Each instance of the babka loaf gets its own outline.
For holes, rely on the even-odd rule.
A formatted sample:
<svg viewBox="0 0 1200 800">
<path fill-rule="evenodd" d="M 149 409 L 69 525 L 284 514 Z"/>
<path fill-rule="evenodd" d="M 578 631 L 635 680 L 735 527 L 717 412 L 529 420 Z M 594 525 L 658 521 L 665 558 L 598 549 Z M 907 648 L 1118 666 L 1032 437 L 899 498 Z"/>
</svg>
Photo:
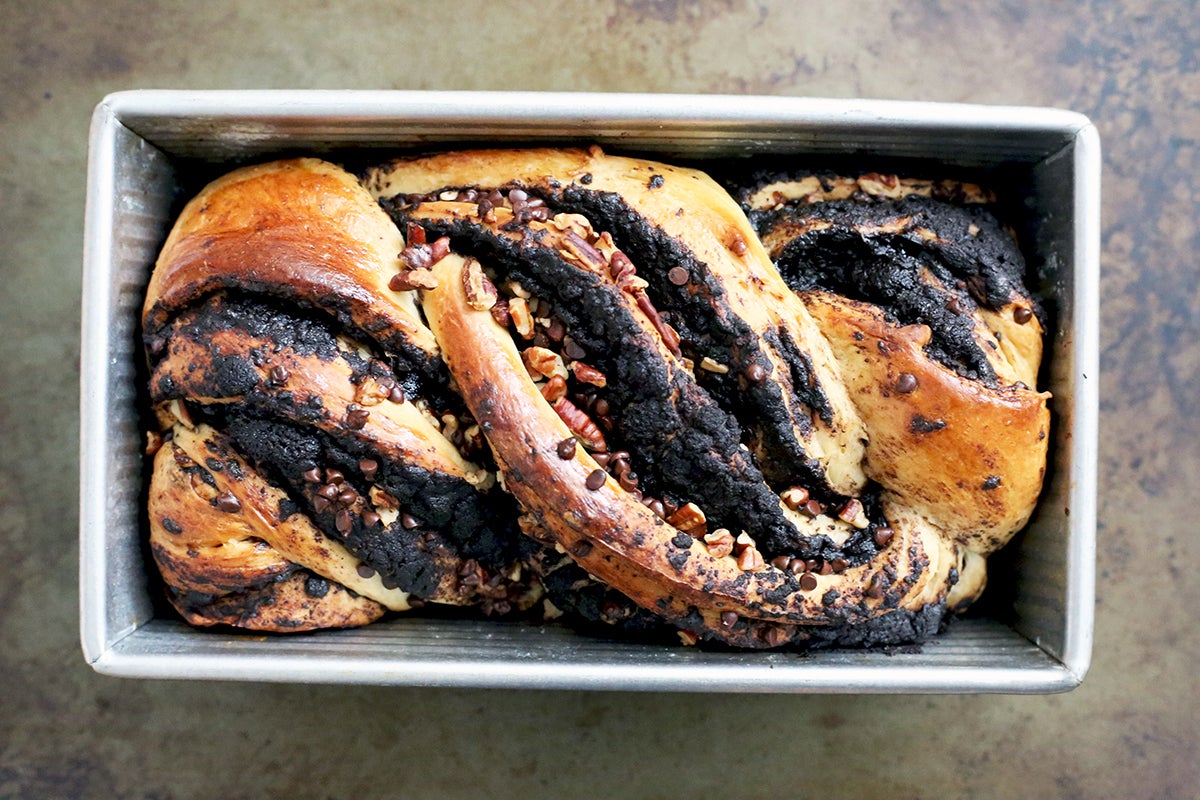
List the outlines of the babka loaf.
<svg viewBox="0 0 1200 800">
<path fill-rule="evenodd" d="M 176 606 L 190 621 L 277 630 L 358 624 L 426 602 L 466 605 L 488 614 L 559 615 L 630 631 L 676 630 L 683 639 L 746 647 L 889 644 L 924 640 L 984 590 L 987 557 L 1026 523 L 1041 487 L 1049 422 L 1046 394 L 1036 390 L 1042 314 L 1023 285 L 1024 263 L 1013 239 L 988 212 L 985 192 L 967 184 L 799 175 L 752 179 L 731 193 L 702 172 L 590 149 L 462 150 L 394 161 L 369 169 L 360 182 L 329 163 L 306 159 L 243 169 L 209 186 L 185 208 L 155 267 L 144 314 L 153 401 L 163 433 L 150 493 L 151 546 Z"/>
</svg>

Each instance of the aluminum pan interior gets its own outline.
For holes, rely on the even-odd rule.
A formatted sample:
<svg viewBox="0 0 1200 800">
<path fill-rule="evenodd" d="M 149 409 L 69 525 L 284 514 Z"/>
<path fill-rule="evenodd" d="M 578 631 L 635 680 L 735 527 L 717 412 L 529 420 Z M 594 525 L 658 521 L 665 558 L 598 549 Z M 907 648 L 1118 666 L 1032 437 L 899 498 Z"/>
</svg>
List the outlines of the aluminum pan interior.
<svg viewBox="0 0 1200 800">
<path fill-rule="evenodd" d="M 700 691 L 877 692 L 1049 692 L 1070 689 L 1082 680 L 1090 662 L 1094 587 L 1098 289 L 1099 146 L 1095 130 L 1082 115 L 1051 109 L 764 97 L 572 94 L 282 91 L 133 91 L 107 96 L 95 110 L 91 134 L 84 258 L 81 409 L 81 634 L 85 659 L 101 673 L 138 677 L 425 685 Z M 150 266 L 172 220 L 183 169 L 207 162 L 216 173 L 232 163 L 284 153 L 377 149 L 484 142 L 592 142 L 669 157 L 706 158 L 761 153 L 870 156 L 957 168 L 1002 168 L 1026 175 L 1035 249 L 1057 301 L 1057 321 L 1045 371 L 1056 421 L 1048 485 L 1037 515 L 1007 556 L 1016 589 L 1004 619 L 961 619 L 934 642 L 909 652 L 717 653 L 690 648 L 659 648 L 577 636 L 560 627 L 401 619 L 356 630 L 287 637 L 246 636 L 197 630 L 155 614 L 141 546 L 142 458 L 136 406 L 136 317 Z"/>
</svg>

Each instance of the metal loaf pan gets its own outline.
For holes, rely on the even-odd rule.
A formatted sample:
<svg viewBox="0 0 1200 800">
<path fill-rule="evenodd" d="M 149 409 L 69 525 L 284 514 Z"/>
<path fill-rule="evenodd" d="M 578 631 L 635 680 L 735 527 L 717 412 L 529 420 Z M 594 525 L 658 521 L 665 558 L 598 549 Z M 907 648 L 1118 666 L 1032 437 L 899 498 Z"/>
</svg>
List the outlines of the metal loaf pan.
<svg viewBox="0 0 1200 800">
<path fill-rule="evenodd" d="M 793 692 L 1054 692 L 1080 683 L 1090 663 L 1093 624 L 1098 360 L 1099 142 L 1088 119 L 1072 112 L 1044 109 L 803 98 L 577 94 L 299 91 L 131 91 L 107 96 L 95 110 L 91 130 L 83 278 L 81 426 L 81 636 L 85 660 L 101 673 L 130 677 L 566 689 Z M 1028 223 L 1022 232 L 1034 277 L 1054 318 L 1042 383 L 1053 393 L 1054 433 L 1046 490 L 1032 523 L 992 566 L 993 600 L 925 646 L 894 651 L 836 651 L 808 654 L 711 652 L 695 648 L 649 646 L 580 636 L 563 627 L 452 620 L 399 619 L 356 630 L 278 637 L 194 630 L 161 611 L 157 585 L 144 556 L 144 466 L 139 425 L 137 320 L 148 272 L 184 196 L 235 165 L 285 154 L 385 155 L 404 148 L 537 143 L 589 143 L 671 159 L 725 159 L 764 154 L 936 175 L 984 173 L 1005 184 Z"/>
</svg>

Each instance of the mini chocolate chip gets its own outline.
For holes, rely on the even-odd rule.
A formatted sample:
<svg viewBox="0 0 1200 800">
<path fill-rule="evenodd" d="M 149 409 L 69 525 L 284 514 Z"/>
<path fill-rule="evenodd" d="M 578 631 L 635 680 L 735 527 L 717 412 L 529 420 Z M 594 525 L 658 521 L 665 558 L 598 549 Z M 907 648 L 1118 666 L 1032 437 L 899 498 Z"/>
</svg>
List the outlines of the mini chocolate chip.
<svg viewBox="0 0 1200 800">
<path fill-rule="evenodd" d="M 276 365 L 270 371 L 270 378 L 272 382 L 278 385 L 281 385 L 286 383 L 290 377 L 289 371 L 283 365 Z"/>
<path fill-rule="evenodd" d="M 611 410 L 609 402 L 603 398 L 597 398 L 593 408 L 594 413 L 600 416 L 607 416 Z"/>
<path fill-rule="evenodd" d="M 352 527 L 352 518 L 350 513 L 347 509 L 343 509 L 337 512 L 335 519 L 335 526 L 338 531 L 343 534 L 349 533 Z"/>
<path fill-rule="evenodd" d="M 767 370 L 760 364 L 756 362 L 749 365 L 745 372 L 746 379 L 751 383 L 760 383 L 767 377 Z"/>
<path fill-rule="evenodd" d="M 679 266 L 675 266 L 668 271 L 668 278 L 671 283 L 676 286 L 684 286 L 689 282 L 690 278 L 689 272 L 686 268 Z"/>
<path fill-rule="evenodd" d="M 316 484 L 320 484 L 322 479 L 319 468 L 314 467 L 313 468 L 302 473 L 303 478 L 307 483 Z"/>
<path fill-rule="evenodd" d="M 331 483 L 321 486 L 316 492 L 317 495 L 330 501 L 336 499 L 339 493 L 338 485 Z"/>
<path fill-rule="evenodd" d="M 346 417 L 346 423 L 348 427 L 355 430 L 363 428 L 368 420 L 370 411 L 355 404 L 349 404 Z"/>
<path fill-rule="evenodd" d="M 874 599 L 878 599 L 882 597 L 884 593 L 884 583 L 878 574 L 872 578 L 866 593 L 867 597 Z"/>
<path fill-rule="evenodd" d="M 313 505 L 314 509 L 318 514 L 323 513 L 329 509 L 332 503 L 327 498 L 318 495 L 313 500 Z"/>
<path fill-rule="evenodd" d="M 723 611 L 720 616 L 720 623 L 722 628 L 731 628 L 738 622 L 739 616 L 735 611 Z"/>
<path fill-rule="evenodd" d="M 364 479 L 368 481 L 374 481 L 377 474 L 379 464 L 376 460 L 370 459 L 361 459 L 358 465 Z"/>
<path fill-rule="evenodd" d="M 365 564 L 359 564 L 356 569 L 359 576 L 365 579 L 370 579 L 376 574 L 373 568 Z"/>
<path fill-rule="evenodd" d="M 895 386 L 896 391 L 905 394 L 915 391 L 918 386 L 918 382 L 915 376 L 909 373 L 901 373 L 898 377 Z"/>
<path fill-rule="evenodd" d="M 1033 315 L 1031 308 L 1020 306 L 1013 311 L 1013 318 L 1015 322 L 1022 325 L 1027 323 L 1032 319 Z"/>
<path fill-rule="evenodd" d="M 389 400 L 394 403 L 401 404 L 405 402 L 406 398 L 404 390 L 399 385 L 395 385 L 391 389 L 388 396 Z"/>
<path fill-rule="evenodd" d="M 638 481 L 636 473 L 631 470 L 625 470 L 619 475 L 618 483 L 625 491 L 630 492 L 637 488 Z"/>
<path fill-rule="evenodd" d="M 348 505 L 354 502 L 357 497 L 357 495 L 352 488 L 347 488 L 340 491 L 337 497 L 338 502 L 344 505 Z"/>
<path fill-rule="evenodd" d="M 577 443 L 575 437 L 568 437 L 557 444 L 556 449 L 556 453 L 559 458 L 564 460 L 568 460 L 574 457 Z"/>
<path fill-rule="evenodd" d="M 833 572 L 838 573 L 844 572 L 849 566 L 849 561 L 844 558 L 834 558 L 829 564 Z"/>
<path fill-rule="evenodd" d="M 828 575 L 833 573 L 834 569 L 830 561 L 826 561 L 821 564 L 819 571 L 819 574 L 824 575 Z"/>
<path fill-rule="evenodd" d="M 893 529 L 886 527 L 880 527 L 875 530 L 873 537 L 876 545 L 881 548 L 886 546 L 892 539 L 895 533 Z"/>
<path fill-rule="evenodd" d="M 216 507 L 222 511 L 228 513 L 238 513 L 242 508 L 240 501 L 230 491 L 225 491 L 217 496 L 214 500 Z"/>
<path fill-rule="evenodd" d="M 325 479 L 327 483 L 335 485 L 339 484 L 344 481 L 344 475 L 340 470 L 334 469 L 328 469 L 325 473 Z"/>
<path fill-rule="evenodd" d="M 602 469 L 596 469 L 589 474 L 585 482 L 586 488 L 592 491 L 598 490 L 606 483 L 606 472 Z"/>
<path fill-rule="evenodd" d="M 562 353 L 570 360 L 580 360 L 586 357 L 587 354 L 585 350 L 571 339 L 565 338 Z"/>
<path fill-rule="evenodd" d="M 569 549 L 571 554 L 576 557 L 586 557 L 593 549 L 593 544 L 587 540 L 581 540 L 571 545 Z"/>
<path fill-rule="evenodd" d="M 421 523 L 416 518 L 409 514 L 406 513 L 401 516 L 401 523 L 403 528 L 409 530 L 417 528 Z"/>
<path fill-rule="evenodd" d="M 373 527 L 381 522 L 381 518 L 379 514 L 373 511 L 365 511 L 362 516 L 362 521 L 365 527 Z"/>
<path fill-rule="evenodd" d="M 611 460 L 611 454 L 605 453 L 594 453 L 592 456 L 594 461 L 602 468 L 606 468 L 609 464 Z"/>
<path fill-rule="evenodd" d="M 805 573 L 799 578 L 799 583 L 802 590 L 806 591 L 810 591 L 817 588 L 819 581 L 812 573 Z"/>
<path fill-rule="evenodd" d="M 807 568 L 804 560 L 799 558 L 791 558 L 786 565 L 787 570 L 794 575 L 799 575 L 805 572 Z"/>
<path fill-rule="evenodd" d="M 381 576 L 381 582 L 384 588 L 390 590 L 398 589 L 398 582 L 394 577 L 388 576 Z"/>
<path fill-rule="evenodd" d="M 660 518 L 665 518 L 667 515 L 663 502 L 660 500 L 652 498 L 644 498 L 643 503 L 645 505 Z"/>
<path fill-rule="evenodd" d="M 809 499 L 805 504 L 798 509 L 803 513 L 811 517 L 815 517 L 823 513 L 823 508 L 819 501 L 815 499 Z"/>
</svg>

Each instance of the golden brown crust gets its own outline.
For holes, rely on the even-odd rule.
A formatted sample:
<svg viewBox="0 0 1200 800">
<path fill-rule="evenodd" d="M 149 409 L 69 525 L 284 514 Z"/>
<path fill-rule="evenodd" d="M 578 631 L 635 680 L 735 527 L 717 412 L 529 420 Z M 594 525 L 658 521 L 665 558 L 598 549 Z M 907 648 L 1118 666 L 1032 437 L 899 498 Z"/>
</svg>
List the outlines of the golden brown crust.
<svg viewBox="0 0 1200 800">
<path fill-rule="evenodd" d="M 399 255 L 405 243 L 394 225 L 352 175 L 334 165 L 315 159 L 298 159 L 244 167 L 213 182 L 185 206 L 162 248 L 148 287 L 142 320 L 148 336 L 158 332 L 178 309 L 204 295 L 221 289 L 246 288 L 314 305 L 371 334 L 384 346 L 434 358 L 437 344 L 420 320 L 412 291 L 393 291 L 387 284 L 400 268 Z"/>
<path fill-rule="evenodd" d="M 853 400 L 864 419 L 871 439 L 865 455 L 868 474 L 970 549 L 984 555 L 994 552 L 1027 522 L 1042 486 L 1050 418 L 1046 393 L 1010 386 L 992 388 L 967 380 L 929 358 L 922 350 L 930 335 L 925 326 L 900 326 L 886 321 L 880 309 L 818 291 L 804 292 L 804 300 L 836 353 Z"/>
</svg>

